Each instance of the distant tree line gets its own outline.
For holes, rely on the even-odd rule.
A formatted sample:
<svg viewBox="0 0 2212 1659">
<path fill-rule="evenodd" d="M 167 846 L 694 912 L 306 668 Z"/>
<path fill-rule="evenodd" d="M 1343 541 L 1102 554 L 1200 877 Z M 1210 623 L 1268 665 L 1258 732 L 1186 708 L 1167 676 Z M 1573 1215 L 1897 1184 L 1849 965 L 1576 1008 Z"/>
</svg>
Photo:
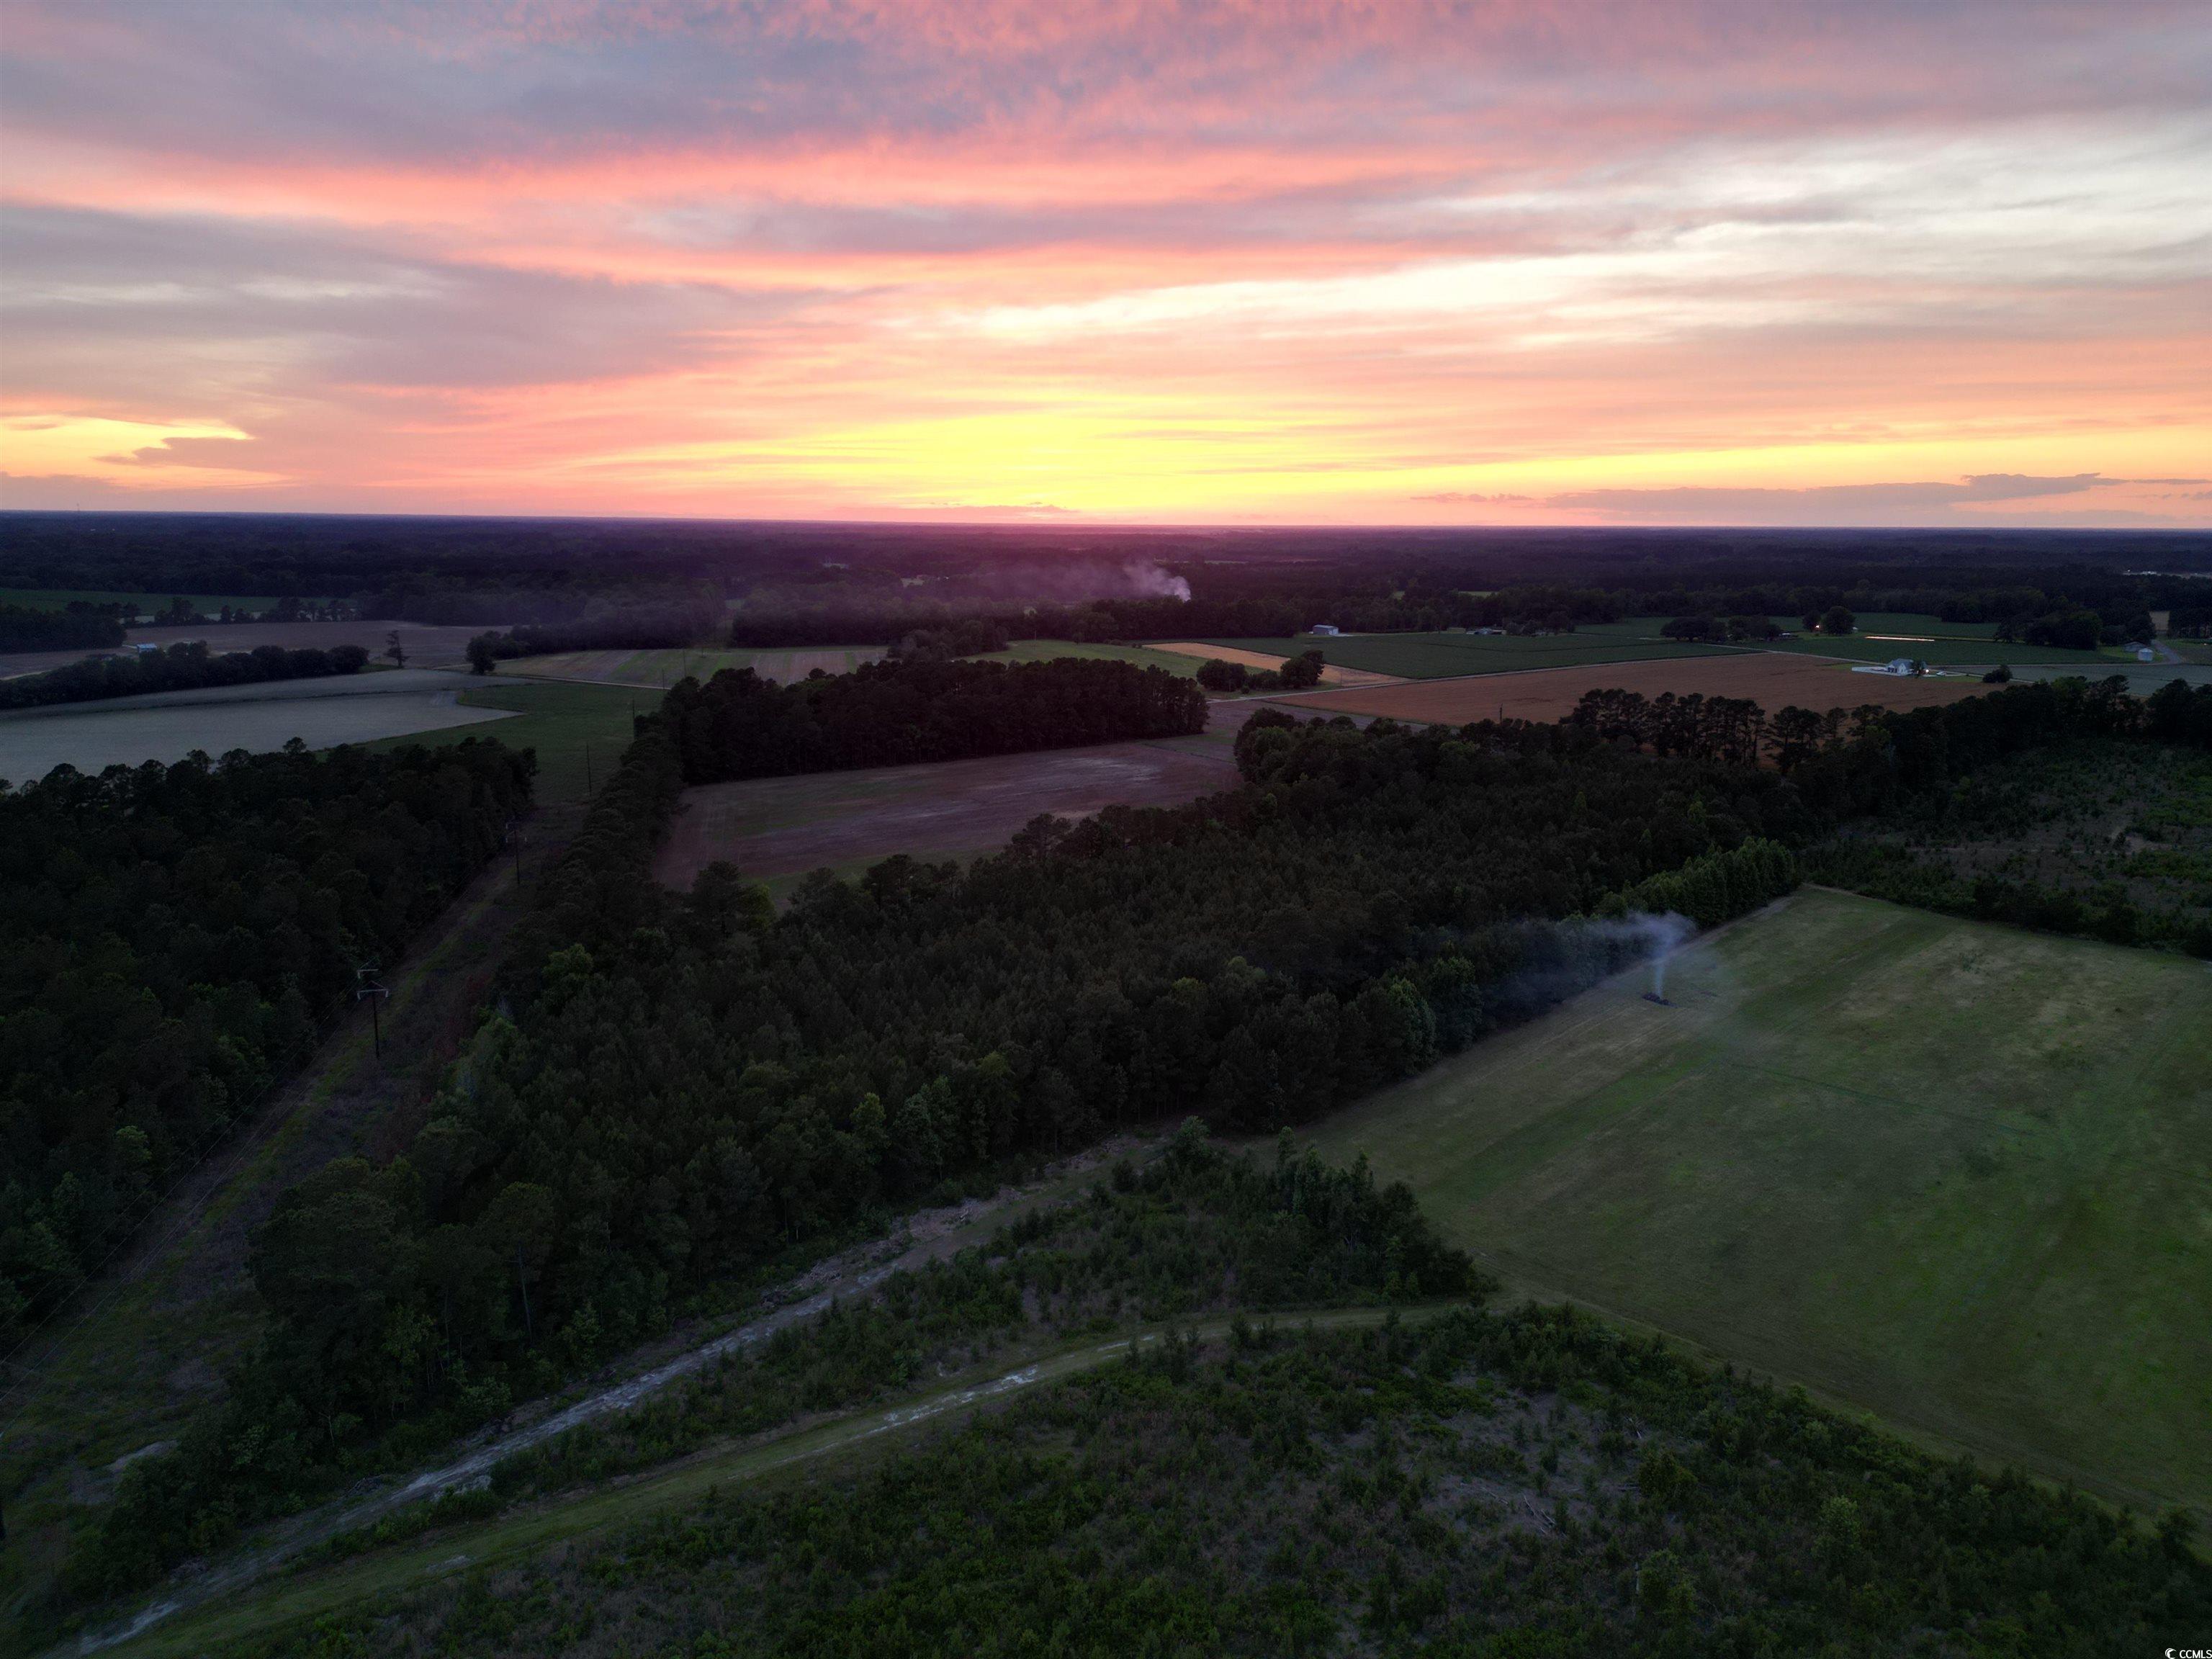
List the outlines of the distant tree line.
<svg viewBox="0 0 2212 1659">
<path fill-rule="evenodd" d="M 367 650 L 355 645 L 289 649 L 276 646 L 260 646 L 248 652 L 211 653 L 203 641 L 177 642 L 164 648 L 87 659 L 76 664 L 0 682 L 0 708 L 32 707 L 156 692 L 355 674 L 369 660 Z"/>
<path fill-rule="evenodd" d="M 0 1344 L 78 1285 L 90 1263 L 178 1169 L 301 1060 L 354 987 L 356 968 L 372 960 L 388 964 L 496 848 L 504 821 L 528 804 L 527 759 L 489 741 L 374 756 L 350 748 L 114 768 L 94 778 L 60 767 L 41 781 L 0 793 Z"/>
<path fill-rule="evenodd" d="M 1006 650 L 1011 642 L 1007 623 L 990 618 L 970 617 L 930 628 L 918 629 L 908 634 L 891 647 L 890 655 L 902 660 L 945 661 L 963 657 L 988 654 Z"/>
<path fill-rule="evenodd" d="M 1237 662 L 1219 659 L 1206 659 L 1195 673 L 1198 683 L 1209 690 L 1227 694 L 1308 689 L 1320 683 L 1326 665 L 1322 652 L 1315 648 L 1288 658 L 1276 669 L 1255 669 Z"/>
<path fill-rule="evenodd" d="M 66 610 L 49 610 L 0 603 L 0 652 L 32 652 L 106 648 L 121 646 L 125 639 L 125 625 L 118 616 L 77 601 Z"/>
<path fill-rule="evenodd" d="M 672 601 L 619 605 L 597 605 L 583 616 L 569 621 L 526 623 L 505 632 L 489 630 L 470 640 L 466 651 L 473 670 L 480 674 L 495 671 L 497 661 L 574 651 L 665 649 L 691 646 L 714 636 L 721 626 L 723 610 L 719 601 L 694 598 Z"/>
<path fill-rule="evenodd" d="M 687 781 L 695 783 L 848 768 L 901 764 L 1198 732 L 1206 727 L 1206 697 L 1194 683 L 1160 669 L 1118 661 L 1065 658 L 1022 664 L 914 659 L 866 664 L 847 676 L 819 675 L 785 685 L 746 669 L 721 671 L 703 684 L 689 678 L 672 688 L 652 720 L 671 732 Z"/>
</svg>

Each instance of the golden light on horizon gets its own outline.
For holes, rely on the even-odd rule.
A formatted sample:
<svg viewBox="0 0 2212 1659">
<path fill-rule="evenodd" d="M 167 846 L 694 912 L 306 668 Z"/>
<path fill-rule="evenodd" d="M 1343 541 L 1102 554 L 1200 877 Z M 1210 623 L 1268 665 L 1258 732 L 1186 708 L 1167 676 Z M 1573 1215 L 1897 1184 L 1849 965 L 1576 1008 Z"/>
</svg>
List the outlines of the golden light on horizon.
<svg viewBox="0 0 2212 1659">
<path fill-rule="evenodd" d="M 2193 71 L 2208 51 L 2180 11 L 2012 15 L 2000 37 L 1964 9 L 1899 13 L 1846 30 L 1818 8 L 1773 13 L 1753 31 L 1708 8 L 1395 11 L 1057 13 L 916 5 L 875 16 L 810 11 L 690 22 L 548 9 L 524 18 L 192 5 L 19 8 L 0 59 L 3 503 L 876 517 L 1028 516 L 1344 522 L 2212 523 L 2212 125 Z"/>
</svg>

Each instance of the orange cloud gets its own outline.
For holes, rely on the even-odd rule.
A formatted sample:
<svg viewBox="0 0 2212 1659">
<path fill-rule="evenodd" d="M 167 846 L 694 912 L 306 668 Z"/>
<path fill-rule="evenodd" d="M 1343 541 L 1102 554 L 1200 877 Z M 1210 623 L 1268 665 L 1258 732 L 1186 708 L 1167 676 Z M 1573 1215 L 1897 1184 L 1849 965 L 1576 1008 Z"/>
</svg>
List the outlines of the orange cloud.
<svg viewBox="0 0 2212 1659">
<path fill-rule="evenodd" d="M 657 7 L 236 9 L 179 1 L 157 7 L 17 6 L 0 58 L 0 207 L 8 216 L 6 407 L 29 424 L 0 426 L 6 504 L 61 501 L 88 480 L 154 503 L 833 515 L 1073 512 L 1104 517 L 1425 522 L 1812 512 L 2021 521 L 2081 504 L 1955 493 L 1960 477 L 2193 477 L 2212 452 L 2212 210 L 2204 33 L 2175 7 L 2099 14 L 1945 8 L 1232 7 L 805 6 L 707 18 Z M 2097 510 L 2203 524 L 2201 500 L 2149 484 L 2099 483 Z"/>
</svg>

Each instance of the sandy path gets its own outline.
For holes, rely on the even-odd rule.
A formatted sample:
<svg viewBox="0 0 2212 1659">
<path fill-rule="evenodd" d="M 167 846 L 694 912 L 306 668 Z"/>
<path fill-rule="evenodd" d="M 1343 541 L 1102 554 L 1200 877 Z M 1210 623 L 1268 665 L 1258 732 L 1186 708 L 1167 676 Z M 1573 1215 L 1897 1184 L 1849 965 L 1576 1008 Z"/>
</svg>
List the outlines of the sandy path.
<svg viewBox="0 0 2212 1659">
<path fill-rule="evenodd" d="M 514 1418 L 480 1433 L 460 1455 L 367 1496 L 341 1499 L 275 1525 L 252 1547 L 170 1587 L 160 1598 L 119 1624 L 84 1633 L 74 1650 L 85 1655 L 121 1644 L 178 1613 L 234 1594 L 317 1543 L 479 1480 L 501 1460 L 595 1419 L 628 1410 L 670 1385 L 791 1326 L 817 1316 L 836 1301 L 867 1295 L 894 1273 L 915 1269 L 982 1242 L 1023 1212 L 1069 1197 L 1097 1172 L 1121 1157 L 1142 1161 L 1164 1143 L 1119 1137 L 1060 1163 L 1039 1182 L 981 1200 L 915 1213 L 886 1237 L 825 1259 L 796 1279 L 763 1297 L 757 1316 L 702 1340 L 696 1331 L 659 1348 L 665 1357 L 517 1425 Z M 945 1407 L 891 1413 L 894 1419 L 919 1421 Z M 1000 1390 L 969 1390 L 970 1401 Z"/>
</svg>

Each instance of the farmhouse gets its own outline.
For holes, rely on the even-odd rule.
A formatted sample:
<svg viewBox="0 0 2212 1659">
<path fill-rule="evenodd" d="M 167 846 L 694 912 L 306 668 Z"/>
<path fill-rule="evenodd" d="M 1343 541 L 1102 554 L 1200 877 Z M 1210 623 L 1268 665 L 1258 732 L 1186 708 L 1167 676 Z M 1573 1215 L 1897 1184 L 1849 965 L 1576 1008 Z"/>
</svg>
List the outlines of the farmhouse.
<svg viewBox="0 0 2212 1659">
<path fill-rule="evenodd" d="M 1887 664 L 1856 665 L 1852 672 L 1859 673 L 1881 674 L 1901 678 L 1919 676 L 1926 673 L 1926 665 L 1919 659 L 1900 657 L 1891 659 Z"/>
</svg>

